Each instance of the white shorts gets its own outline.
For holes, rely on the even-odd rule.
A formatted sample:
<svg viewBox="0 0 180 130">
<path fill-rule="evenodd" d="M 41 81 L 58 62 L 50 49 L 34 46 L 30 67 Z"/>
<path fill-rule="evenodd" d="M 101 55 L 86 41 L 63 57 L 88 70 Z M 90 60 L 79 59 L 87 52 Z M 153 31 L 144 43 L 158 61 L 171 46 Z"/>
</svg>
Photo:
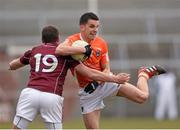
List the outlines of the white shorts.
<svg viewBox="0 0 180 130">
<path fill-rule="evenodd" d="M 19 100 L 17 106 L 16 112 L 16 116 L 24 118 L 30 121 L 32 121 L 36 116 L 36 115 L 40 113 L 42 118 L 44 119 L 44 122 L 58 123 L 62 123 L 62 114 L 63 102 L 64 98 L 55 94 L 44 92 L 31 88 L 27 88 L 23 89 L 20 95 Z"/>
<path fill-rule="evenodd" d="M 105 106 L 103 102 L 103 99 L 110 96 L 116 96 L 117 93 L 120 87 L 120 85 L 115 83 L 107 82 L 105 84 L 101 85 L 98 86 L 96 90 L 92 93 L 90 94 L 85 92 L 83 88 L 82 87 L 79 91 L 80 101 L 81 108 L 82 110 L 82 114 L 86 114 L 94 111 L 100 109 L 104 108 Z"/>
</svg>

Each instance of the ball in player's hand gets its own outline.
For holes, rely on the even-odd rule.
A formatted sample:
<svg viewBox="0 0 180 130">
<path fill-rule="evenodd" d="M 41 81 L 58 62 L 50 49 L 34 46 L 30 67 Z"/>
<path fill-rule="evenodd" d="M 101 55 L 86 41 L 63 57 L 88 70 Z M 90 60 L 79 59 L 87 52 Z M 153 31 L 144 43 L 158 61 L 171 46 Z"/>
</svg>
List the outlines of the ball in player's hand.
<svg viewBox="0 0 180 130">
<path fill-rule="evenodd" d="M 88 58 L 85 54 L 81 53 L 83 54 L 75 54 L 71 55 L 72 58 L 79 61 L 84 61 Z M 78 40 L 76 41 L 71 45 L 74 46 L 80 47 L 84 47 L 90 44 L 88 44 L 88 43 L 82 40 Z"/>
</svg>

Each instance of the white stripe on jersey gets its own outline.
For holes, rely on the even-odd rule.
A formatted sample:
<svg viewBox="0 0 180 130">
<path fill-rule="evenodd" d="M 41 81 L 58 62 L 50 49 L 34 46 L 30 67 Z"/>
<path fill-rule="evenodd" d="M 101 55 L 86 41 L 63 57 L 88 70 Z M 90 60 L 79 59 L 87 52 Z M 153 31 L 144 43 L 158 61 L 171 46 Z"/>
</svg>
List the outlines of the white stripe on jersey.
<svg viewBox="0 0 180 130">
<path fill-rule="evenodd" d="M 65 59 L 63 66 L 59 75 L 56 80 L 56 86 L 55 84 L 54 94 L 56 91 L 56 89 L 58 85 L 58 81 L 63 71 L 66 64 L 67 59 L 66 61 Z"/>
</svg>

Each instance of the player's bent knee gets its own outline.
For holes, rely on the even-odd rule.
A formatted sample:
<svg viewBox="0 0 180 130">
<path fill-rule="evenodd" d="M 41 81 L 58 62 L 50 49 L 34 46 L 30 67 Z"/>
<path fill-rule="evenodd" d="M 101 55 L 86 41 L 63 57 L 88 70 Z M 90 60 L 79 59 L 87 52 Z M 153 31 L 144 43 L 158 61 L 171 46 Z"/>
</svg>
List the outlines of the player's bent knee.
<svg viewBox="0 0 180 130">
<path fill-rule="evenodd" d="M 144 93 L 146 94 L 141 94 L 139 97 L 138 103 L 141 104 L 142 104 L 147 101 L 147 100 L 149 96 L 149 94 Z"/>
</svg>

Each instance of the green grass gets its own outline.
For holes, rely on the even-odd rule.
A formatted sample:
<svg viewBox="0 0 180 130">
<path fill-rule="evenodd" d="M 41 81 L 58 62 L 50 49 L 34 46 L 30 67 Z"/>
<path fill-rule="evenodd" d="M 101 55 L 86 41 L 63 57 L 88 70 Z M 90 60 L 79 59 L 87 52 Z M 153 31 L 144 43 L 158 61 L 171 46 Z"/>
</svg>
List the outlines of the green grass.
<svg viewBox="0 0 180 130">
<path fill-rule="evenodd" d="M 161 121 L 157 121 L 153 119 L 149 118 L 130 118 L 126 119 L 108 118 L 103 118 L 105 119 L 101 119 L 100 126 L 101 129 L 180 129 L 180 119 L 172 121 L 167 120 Z M 64 124 L 64 128 L 67 129 L 84 129 L 84 126 L 82 120 L 78 119 L 78 120 L 65 121 Z M 44 128 L 44 126 L 41 120 L 35 120 L 34 122 L 30 124 L 29 128 L 32 129 L 40 129 Z M 11 127 L 11 123 L 0 123 L 0 129 L 10 129 Z"/>
<path fill-rule="evenodd" d="M 180 128 L 180 120 L 172 121 L 166 120 L 162 121 L 158 121 L 153 119 L 141 118 L 133 118 L 131 119 L 105 119 L 101 120 L 101 128 L 104 129 L 109 129 L 107 128 L 116 129 L 165 129 L 165 128 L 167 129 Z"/>
</svg>

